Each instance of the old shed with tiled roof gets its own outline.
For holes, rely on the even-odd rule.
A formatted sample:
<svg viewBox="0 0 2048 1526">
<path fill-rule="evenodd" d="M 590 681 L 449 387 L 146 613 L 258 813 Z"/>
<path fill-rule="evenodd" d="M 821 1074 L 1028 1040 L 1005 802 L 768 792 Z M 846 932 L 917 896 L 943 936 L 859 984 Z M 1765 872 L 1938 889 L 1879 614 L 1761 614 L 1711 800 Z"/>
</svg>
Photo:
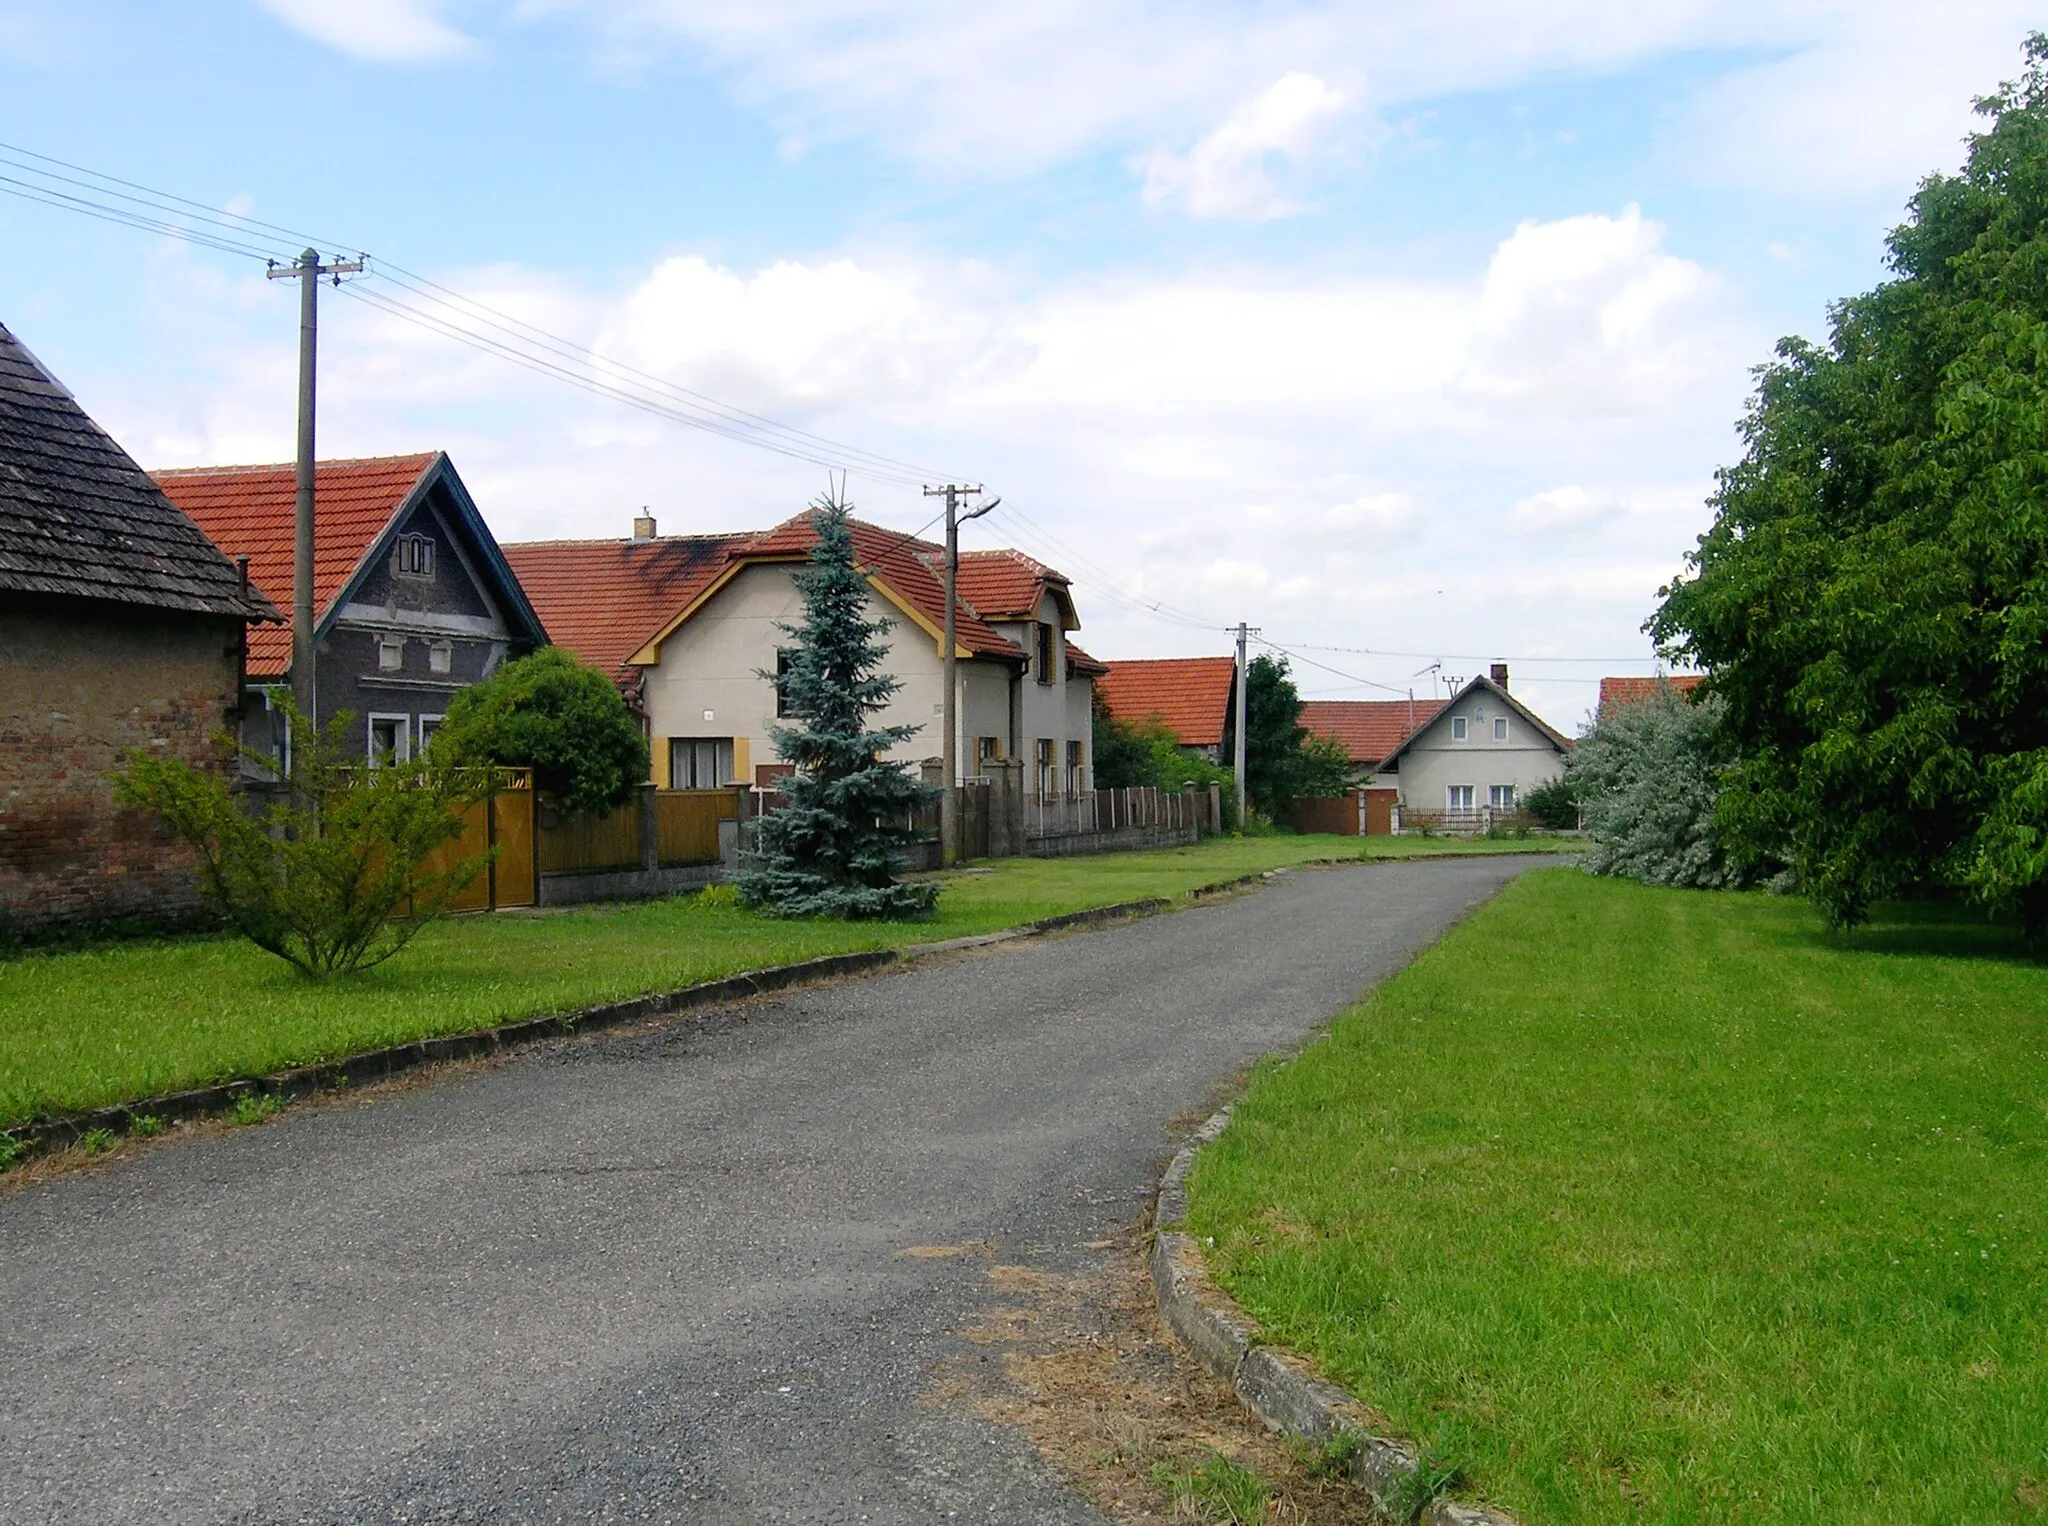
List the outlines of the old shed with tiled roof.
<svg viewBox="0 0 2048 1526">
<path fill-rule="evenodd" d="M 1234 698 L 1235 659 L 1226 657 L 1120 660 L 1109 663 L 1097 686 L 1106 709 L 1118 721 L 1132 726 L 1155 722 L 1163 725 L 1186 747 L 1200 750 L 1217 762 Z"/>
<path fill-rule="evenodd" d="M 245 587 L 240 572 L 6 327 L 0 326 L 0 935 L 58 924 L 183 921 L 199 912 L 194 859 L 144 811 L 116 804 L 111 775 L 132 750 L 212 768 L 222 763 L 212 738 L 236 713 L 247 623 L 278 620 L 277 611 Z"/>
</svg>

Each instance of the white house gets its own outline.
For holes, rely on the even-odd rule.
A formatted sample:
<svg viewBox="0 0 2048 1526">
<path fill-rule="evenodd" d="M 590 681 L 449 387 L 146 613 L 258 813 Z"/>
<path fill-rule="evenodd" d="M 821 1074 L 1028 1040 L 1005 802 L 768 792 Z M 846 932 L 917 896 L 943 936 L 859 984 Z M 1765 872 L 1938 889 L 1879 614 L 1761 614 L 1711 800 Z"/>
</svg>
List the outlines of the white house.
<svg viewBox="0 0 2048 1526">
<path fill-rule="evenodd" d="M 534 543 L 505 549 L 557 642 L 612 673 L 646 719 L 657 785 L 711 788 L 737 780 L 766 785 L 781 770 L 769 732 L 779 723 L 778 659 L 803 611 L 793 577 L 807 562 L 815 537 L 808 512 L 761 534 L 660 539 L 650 519 L 639 520 L 634 541 Z M 1026 787 L 1044 799 L 1092 790 L 1092 691 L 1102 666 L 1067 638 L 1079 626 L 1066 577 L 1020 553 L 1004 550 L 961 554 L 956 627 L 958 755 L 962 778 L 983 772 L 991 759 L 1021 760 Z M 920 728 L 890 756 L 918 764 L 940 757 L 943 701 L 943 547 L 853 520 L 854 551 L 870 586 L 869 617 L 889 621 L 887 669 L 902 686 L 875 724 Z"/>
<path fill-rule="evenodd" d="M 1524 793 L 1561 775 L 1571 743 L 1508 693 L 1506 665 L 1495 663 L 1492 674 L 1475 677 L 1380 761 L 1368 788 L 1397 790 L 1402 814 L 1416 813 L 1516 810 Z"/>
</svg>

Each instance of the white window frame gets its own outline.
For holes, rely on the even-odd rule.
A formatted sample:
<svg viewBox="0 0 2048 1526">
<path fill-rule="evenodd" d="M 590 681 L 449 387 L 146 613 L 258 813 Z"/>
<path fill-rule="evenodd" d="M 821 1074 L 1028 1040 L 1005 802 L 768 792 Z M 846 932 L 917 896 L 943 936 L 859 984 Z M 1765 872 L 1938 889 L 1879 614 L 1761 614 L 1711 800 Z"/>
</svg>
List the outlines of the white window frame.
<svg viewBox="0 0 2048 1526">
<path fill-rule="evenodd" d="M 444 714 L 421 714 L 416 717 L 414 757 L 419 757 L 424 755 L 433 734 L 446 719 Z"/>
<path fill-rule="evenodd" d="M 1488 807 L 1496 811 L 1514 811 L 1518 809 L 1518 791 L 1516 786 L 1510 783 L 1489 785 Z"/>
<path fill-rule="evenodd" d="M 1468 740 L 1468 719 L 1463 716 L 1453 716 L 1451 723 L 1451 736 L 1453 741 L 1462 742 Z"/>
<path fill-rule="evenodd" d="M 1446 786 L 1446 809 L 1450 811 L 1469 811 L 1474 809 L 1475 786 L 1468 784 L 1451 784 Z"/>
<path fill-rule="evenodd" d="M 395 755 L 390 761 L 401 763 L 410 762 L 413 725 L 413 717 L 410 713 L 370 712 L 366 717 L 366 757 L 371 767 L 381 766 L 383 760 L 378 757 L 375 744 L 378 722 L 394 722 L 394 734 L 397 744 L 393 750 Z"/>
</svg>

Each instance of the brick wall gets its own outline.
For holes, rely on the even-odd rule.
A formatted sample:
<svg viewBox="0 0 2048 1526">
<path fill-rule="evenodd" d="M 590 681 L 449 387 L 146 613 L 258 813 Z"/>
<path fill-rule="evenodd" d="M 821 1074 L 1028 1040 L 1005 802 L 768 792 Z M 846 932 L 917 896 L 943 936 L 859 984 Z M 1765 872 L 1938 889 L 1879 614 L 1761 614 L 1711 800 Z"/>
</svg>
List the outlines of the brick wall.
<svg viewBox="0 0 2048 1526">
<path fill-rule="evenodd" d="M 154 922 L 187 921 L 202 911 L 193 856 L 147 812 L 115 805 L 109 774 L 132 747 L 217 766 L 213 741 L 237 695 L 239 622 L 232 619 L 9 594 L 0 610 L 0 933 L 132 919 Z"/>
</svg>

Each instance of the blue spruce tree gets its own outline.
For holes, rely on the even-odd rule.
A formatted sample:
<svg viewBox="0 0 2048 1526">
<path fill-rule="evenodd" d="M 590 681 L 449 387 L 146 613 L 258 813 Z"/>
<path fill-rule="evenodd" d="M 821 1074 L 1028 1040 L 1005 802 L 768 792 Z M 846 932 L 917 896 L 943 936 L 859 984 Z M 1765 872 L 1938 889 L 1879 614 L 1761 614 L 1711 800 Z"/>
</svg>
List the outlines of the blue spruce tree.
<svg viewBox="0 0 2048 1526">
<path fill-rule="evenodd" d="M 782 676 L 785 709 L 802 724 L 770 732 L 780 758 L 795 768 L 782 782 L 782 803 L 761 821 L 759 848 L 738 879 L 742 902 L 784 917 L 893 918 L 927 914 L 936 900 L 937 885 L 899 883 L 892 856 L 915 835 L 902 821 L 930 794 L 901 763 L 885 761 L 882 754 L 917 733 L 915 725 L 868 729 L 869 720 L 901 686 L 880 668 L 888 650 L 879 640 L 890 623 L 866 618 L 868 584 L 856 565 L 846 504 L 829 495 L 814 506 L 817 540 L 807 569 L 795 576 L 805 609 L 801 625 L 779 627 L 795 641 Z"/>
</svg>

